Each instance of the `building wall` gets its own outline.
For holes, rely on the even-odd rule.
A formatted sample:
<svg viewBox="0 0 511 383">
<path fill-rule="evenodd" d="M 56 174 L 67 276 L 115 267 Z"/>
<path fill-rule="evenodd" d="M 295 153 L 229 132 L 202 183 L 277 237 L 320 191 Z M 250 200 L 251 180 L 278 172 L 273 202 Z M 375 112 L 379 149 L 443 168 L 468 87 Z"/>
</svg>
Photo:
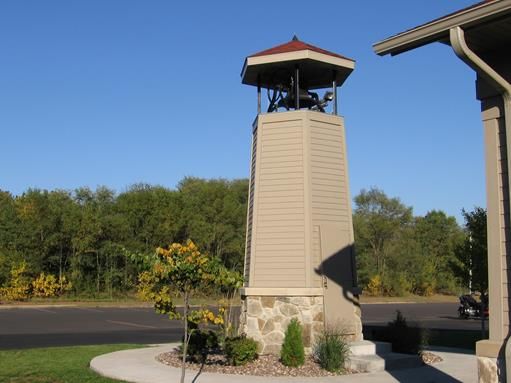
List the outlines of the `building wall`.
<svg viewBox="0 0 511 383">
<path fill-rule="evenodd" d="M 337 270 L 322 271 L 328 278 L 341 280 L 344 287 L 352 287 L 357 283 L 354 279 L 353 228 L 352 221 L 351 200 L 349 188 L 347 157 L 345 140 L 344 123 L 342 118 L 325 115 L 312 115 L 309 122 L 310 130 L 310 164 L 311 194 L 311 214 L 313 229 L 313 237 L 323 238 L 323 245 L 320 259 L 314 259 L 314 266 L 315 271 L 324 262 L 333 256 L 338 252 L 342 252 L 342 256 L 337 254 L 337 258 L 345 257 L 345 259 L 336 259 Z M 329 231 L 333 238 L 327 238 Z M 321 248 L 321 239 L 318 244 Z M 329 242 L 325 245 L 325 240 Z"/>
<path fill-rule="evenodd" d="M 260 115 L 255 123 L 253 134 L 249 204 L 247 224 L 247 240 L 245 266 L 245 286 L 256 287 L 322 287 L 322 279 L 319 270 L 322 262 L 332 254 L 324 254 L 325 242 L 321 248 L 321 228 L 334 227 L 344 241 L 337 244 L 338 250 L 353 246 L 353 235 L 344 128 L 342 118 L 315 112 L 301 111 Z M 344 267 L 350 269 L 346 275 L 354 275 L 350 262 Z M 355 281 L 350 277 L 353 286 Z"/>
<path fill-rule="evenodd" d="M 303 121 L 301 113 L 277 113 L 279 114 L 260 115 L 253 133 L 258 142 L 252 154 L 252 160 L 255 165 L 251 175 L 251 192 L 249 204 L 254 211 L 249 216 L 247 239 L 247 259 L 250 269 L 248 283 L 251 287 L 306 287 L 305 212 L 305 202 L 304 147 L 303 143 L 304 135 Z M 282 114 L 286 114 L 288 118 L 274 118 Z"/>
<path fill-rule="evenodd" d="M 247 215 L 247 222 L 246 243 L 245 250 L 244 273 L 244 278 L 245 284 L 248 284 L 250 280 L 251 256 L 252 246 L 251 248 L 253 223 L 254 205 L 255 179 L 256 162 L 257 142 L 257 125 L 253 131 L 251 154 L 250 176 L 249 193 Z"/>
</svg>

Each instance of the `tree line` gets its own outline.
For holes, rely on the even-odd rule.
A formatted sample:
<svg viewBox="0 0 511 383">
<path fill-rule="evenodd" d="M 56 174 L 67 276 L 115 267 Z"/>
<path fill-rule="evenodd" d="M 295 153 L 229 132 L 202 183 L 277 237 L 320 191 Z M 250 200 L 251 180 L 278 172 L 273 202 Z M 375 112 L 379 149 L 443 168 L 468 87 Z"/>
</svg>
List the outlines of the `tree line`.
<svg viewBox="0 0 511 383">
<path fill-rule="evenodd" d="M 193 238 L 202 251 L 219 257 L 227 268 L 239 270 L 243 267 L 248 182 L 244 180 L 206 180 L 188 177 L 180 182 L 175 190 L 157 186 L 138 184 L 119 194 L 105 187 L 99 187 L 94 191 L 88 188 L 80 188 L 73 191 L 56 190 L 52 191 L 30 189 L 16 197 L 5 191 L 0 191 L 0 286 L 9 284 L 10 272 L 22 262 L 26 263 L 26 272 L 35 276 L 42 272 L 60 277 L 65 276 L 72 284 L 74 294 L 87 296 L 110 295 L 133 290 L 140 270 L 130 255 L 134 253 L 153 253 L 157 247 Z"/>
<path fill-rule="evenodd" d="M 71 294 L 83 296 L 113 296 L 134 290 L 140 269 L 129 254 L 152 254 L 157 247 L 192 239 L 202 251 L 220 259 L 224 266 L 231 270 L 242 271 L 244 258 L 248 180 L 200 179 L 186 176 L 175 189 L 143 184 L 137 184 L 118 194 L 106 187 L 99 187 L 95 190 L 80 188 L 73 191 L 30 189 L 18 196 L 0 190 L 0 286 L 8 286 L 13 270 L 21 270 L 34 278 L 43 273 L 54 275 L 57 280 L 63 277 L 70 282 Z M 472 284 L 473 289 L 483 290 L 486 273 L 486 212 L 478 208 L 471 212 L 463 212 L 467 227 L 460 227 L 455 219 L 438 210 L 432 210 L 424 216 L 414 216 L 411 207 L 406 206 L 397 198 L 391 198 L 377 188 L 361 191 L 354 199 L 355 205 L 353 215 L 357 256 L 359 284 L 370 294 L 401 295 L 411 293 L 427 295 L 439 292 L 456 293 Z"/>
<path fill-rule="evenodd" d="M 460 227 L 455 218 L 440 210 L 432 210 L 423 216 L 414 216 L 412 208 L 403 204 L 398 198 L 390 198 L 381 190 L 374 188 L 368 190 L 363 190 L 354 198 L 355 206 L 353 217 L 357 258 L 359 283 L 369 294 L 404 295 L 411 293 L 422 295 L 430 295 L 436 293 L 460 293 L 469 289 L 482 292 L 487 290 L 486 210 L 477 207 L 472 211 L 461 211 L 465 221 L 464 227 Z"/>
</svg>

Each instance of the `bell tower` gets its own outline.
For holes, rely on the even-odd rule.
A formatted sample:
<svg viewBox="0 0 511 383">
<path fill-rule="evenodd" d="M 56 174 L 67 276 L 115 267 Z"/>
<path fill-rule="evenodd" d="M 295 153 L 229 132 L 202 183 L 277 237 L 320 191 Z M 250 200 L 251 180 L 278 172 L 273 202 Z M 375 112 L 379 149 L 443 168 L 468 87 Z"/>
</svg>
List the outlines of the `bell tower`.
<svg viewBox="0 0 511 383">
<path fill-rule="evenodd" d="M 242 83 L 257 87 L 257 116 L 253 124 L 252 146 L 244 276 L 245 284 L 242 293 L 241 331 L 258 341 L 262 353 L 279 353 L 288 323 L 293 318 L 298 318 L 303 327 L 305 346 L 310 347 L 325 325 L 341 327 L 354 341 L 362 339 L 362 330 L 356 280 L 351 202 L 349 187 L 344 121 L 338 114 L 338 87 L 342 85 L 354 68 L 353 60 L 300 41 L 295 37 L 289 42 L 246 57 L 241 75 Z M 267 96 L 267 107 L 263 107 L 262 94 Z M 323 95 L 318 95 L 318 90 L 325 90 Z"/>
</svg>

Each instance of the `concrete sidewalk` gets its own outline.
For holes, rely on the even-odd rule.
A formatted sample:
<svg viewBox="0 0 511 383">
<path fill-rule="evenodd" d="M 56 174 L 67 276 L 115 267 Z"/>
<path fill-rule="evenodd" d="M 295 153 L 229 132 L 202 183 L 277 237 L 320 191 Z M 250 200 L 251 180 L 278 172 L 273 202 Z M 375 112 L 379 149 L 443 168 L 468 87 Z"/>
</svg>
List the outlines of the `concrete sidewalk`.
<svg viewBox="0 0 511 383">
<path fill-rule="evenodd" d="M 418 368 L 349 375 L 333 377 L 310 378 L 270 377 L 247 376 L 206 373 L 201 373 L 196 379 L 197 371 L 187 370 L 186 382 L 199 383 L 232 383 L 242 381 L 248 383 L 289 382 L 297 382 L 338 383 L 347 382 L 370 383 L 402 382 L 435 383 L 449 382 L 447 383 L 461 382 L 466 383 L 477 382 L 477 365 L 475 355 L 434 350 L 432 351 L 443 358 L 443 362 L 437 363 L 432 366 L 424 366 Z M 133 383 L 161 383 L 178 382 L 180 378 L 180 369 L 170 367 L 155 360 L 157 355 L 170 351 L 176 347 L 177 343 L 146 348 L 120 351 L 99 356 L 93 359 L 90 364 L 91 369 L 104 376 Z"/>
</svg>

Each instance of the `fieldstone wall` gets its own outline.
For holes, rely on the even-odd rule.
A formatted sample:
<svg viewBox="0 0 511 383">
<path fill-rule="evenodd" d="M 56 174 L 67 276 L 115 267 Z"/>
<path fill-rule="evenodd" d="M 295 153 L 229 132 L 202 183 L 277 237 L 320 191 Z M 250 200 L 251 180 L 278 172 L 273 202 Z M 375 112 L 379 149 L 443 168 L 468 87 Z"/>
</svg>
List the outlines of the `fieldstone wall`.
<svg viewBox="0 0 511 383">
<path fill-rule="evenodd" d="M 499 375 L 499 371 L 498 364 L 503 365 L 502 361 L 495 358 L 481 357 L 477 357 L 479 383 L 502 383 L 506 382 L 505 374 L 502 368 Z"/>
<path fill-rule="evenodd" d="M 350 342 L 354 342 L 363 340 L 363 328 L 362 324 L 361 315 L 362 315 L 360 305 L 354 305 L 354 315 L 355 321 L 350 325 L 343 325 L 341 322 L 341 327 L 342 327 L 346 336 L 346 340 Z M 359 301 L 357 295 L 357 303 Z"/>
<path fill-rule="evenodd" d="M 299 320 L 302 326 L 304 344 L 306 352 L 310 353 L 315 339 L 322 331 L 324 327 L 324 308 L 322 296 L 313 296 L 301 297 L 293 296 L 289 297 L 279 296 L 242 296 L 242 309 L 240 321 L 240 331 L 257 341 L 259 348 L 259 353 L 264 354 L 279 354 L 284 338 L 284 334 L 291 319 L 295 318 Z"/>
</svg>

